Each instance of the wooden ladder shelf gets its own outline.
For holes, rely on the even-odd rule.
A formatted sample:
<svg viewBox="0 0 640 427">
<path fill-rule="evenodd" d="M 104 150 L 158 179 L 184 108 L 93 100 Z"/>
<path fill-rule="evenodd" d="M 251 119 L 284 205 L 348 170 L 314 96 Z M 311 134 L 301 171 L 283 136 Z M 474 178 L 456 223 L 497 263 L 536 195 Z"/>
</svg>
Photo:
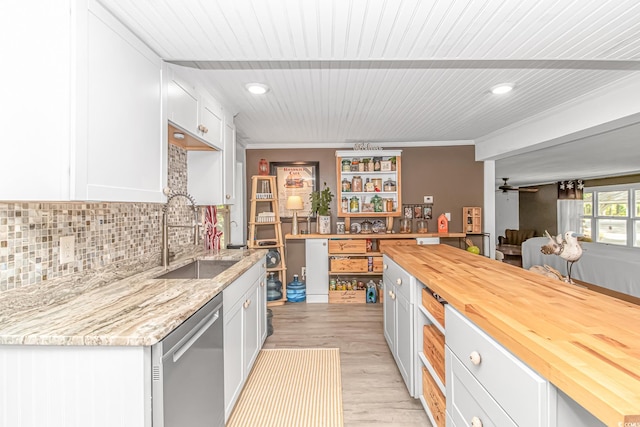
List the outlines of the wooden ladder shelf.
<svg viewBox="0 0 640 427">
<path fill-rule="evenodd" d="M 279 212 L 276 176 L 257 175 L 252 177 L 250 218 L 249 216 L 249 237 L 248 248 L 272 249 L 277 251 L 281 259 L 278 264 L 269 259 L 267 261 L 267 272 L 273 272 L 282 283 L 282 299 L 267 302 L 268 306 L 280 305 L 286 303 L 286 265 L 281 221 Z M 269 264 L 275 264 L 270 267 Z"/>
</svg>

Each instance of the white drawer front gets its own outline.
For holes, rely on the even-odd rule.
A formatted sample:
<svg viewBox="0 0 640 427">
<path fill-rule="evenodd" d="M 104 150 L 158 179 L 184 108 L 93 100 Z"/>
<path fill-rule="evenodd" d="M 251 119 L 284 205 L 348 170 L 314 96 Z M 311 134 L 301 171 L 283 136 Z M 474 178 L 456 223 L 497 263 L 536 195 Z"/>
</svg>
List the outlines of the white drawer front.
<svg viewBox="0 0 640 427">
<path fill-rule="evenodd" d="M 469 371 L 519 426 L 524 427 L 541 427 L 547 424 L 550 387 L 548 382 L 485 333 L 465 317 L 448 305 L 445 309 L 446 339 L 446 344 Z"/>
<path fill-rule="evenodd" d="M 252 266 L 230 285 L 223 290 L 224 305 L 229 308 L 239 300 L 244 297 L 247 292 L 265 271 L 265 260 L 262 259 Z"/>
<path fill-rule="evenodd" d="M 459 359 L 446 346 L 447 381 L 446 412 L 456 426 L 509 427 L 509 426 L 518 427 L 514 422 L 465 367 Z M 476 422 L 472 423 L 474 417 Z"/>
<path fill-rule="evenodd" d="M 397 264 L 388 257 L 384 255 L 383 260 L 383 276 L 384 281 L 390 283 L 396 287 L 396 292 L 405 296 L 406 299 L 413 303 L 414 303 L 411 298 L 411 289 L 414 282 L 414 278 L 406 272 Z"/>
</svg>

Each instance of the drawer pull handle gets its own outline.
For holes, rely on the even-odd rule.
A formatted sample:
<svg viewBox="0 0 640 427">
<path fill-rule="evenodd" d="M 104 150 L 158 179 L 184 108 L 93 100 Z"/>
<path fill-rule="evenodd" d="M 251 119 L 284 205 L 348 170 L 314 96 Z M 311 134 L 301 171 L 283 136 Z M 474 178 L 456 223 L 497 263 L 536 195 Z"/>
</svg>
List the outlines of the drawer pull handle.
<svg viewBox="0 0 640 427">
<path fill-rule="evenodd" d="M 398 285 L 402 285 L 402 280 L 401 278 L 397 278 L 396 280 L 396 284 Z"/>
<path fill-rule="evenodd" d="M 480 364 L 482 359 L 480 354 L 476 351 L 472 351 L 469 356 L 469 358 L 472 364 L 477 365 L 479 365 Z"/>
<path fill-rule="evenodd" d="M 482 427 L 482 422 L 478 417 L 474 416 L 471 420 L 471 427 Z"/>
</svg>

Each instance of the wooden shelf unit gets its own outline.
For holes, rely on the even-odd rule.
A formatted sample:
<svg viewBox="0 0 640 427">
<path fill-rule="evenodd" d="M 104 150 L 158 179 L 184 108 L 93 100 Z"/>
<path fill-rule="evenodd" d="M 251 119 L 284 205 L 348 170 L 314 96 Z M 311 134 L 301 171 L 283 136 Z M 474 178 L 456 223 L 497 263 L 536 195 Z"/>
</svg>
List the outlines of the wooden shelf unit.
<svg viewBox="0 0 640 427">
<path fill-rule="evenodd" d="M 280 262 L 274 267 L 267 267 L 267 273 L 271 272 L 275 272 L 275 274 L 282 283 L 282 298 L 274 301 L 268 301 L 267 305 L 271 306 L 283 304 L 287 301 L 286 292 L 286 266 L 283 236 L 281 223 L 279 212 L 276 177 L 274 176 L 257 175 L 252 176 L 249 225 L 249 239 L 247 243 L 249 248 L 272 249 L 276 249 L 280 256 Z M 275 237 L 259 239 L 260 230 L 265 228 L 270 229 Z M 258 221 L 260 213 L 272 213 L 274 220 L 264 221 Z"/>
<path fill-rule="evenodd" d="M 337 217 L 345 219 L 345 228 L 349 231 L 351 218 L 386 218 L 387 231 L 393 229 L 393 218 L 402 216 L 401 183 L 401 156 L 402 150 L 337 150 L 336 155 L 337 193 Z M 363 164 L 362 159 L 381 158 L 381 161 L 390 162 L 391 157 L 396 159 L 392 170 L 380 170 L 376 171 L 360 170 L 343 170 L 342 161 L 347 160 L 352 161 L 356 159 L 359 164 Z M 363 211 L 364 205 L 371 202 L 371 198 L 377 195 L 383 199 L 383 212 Z M 351 186 L 355 176 L 360 176 L 362 180 L 362 191 L 343 191 L 342 184 L 343 180 L 348 180 Z M 342 200 L 346 196 L 349 206 L 352 198 L 356 197 L 359 202 L 359 209 L 356 213 L 348 207 L 345 211 L 342 205 Z M 366 179 L 373 180 L 381 180 L 381 186 L 380 191 L 365 191 Z M 385 191 L 385 184 L 389 179 L 395 183 L 395 190 Z M 390 211 L 386 210 L 385 199 L 392 199 L 395 207 Z"/>
<path fill-rule="evenodd" d="M 462 207 L 462 216 L 463 222 L 462 227 L 463 231 L 469 234 L 482 234 L 482 207 Z"/>
</svg>

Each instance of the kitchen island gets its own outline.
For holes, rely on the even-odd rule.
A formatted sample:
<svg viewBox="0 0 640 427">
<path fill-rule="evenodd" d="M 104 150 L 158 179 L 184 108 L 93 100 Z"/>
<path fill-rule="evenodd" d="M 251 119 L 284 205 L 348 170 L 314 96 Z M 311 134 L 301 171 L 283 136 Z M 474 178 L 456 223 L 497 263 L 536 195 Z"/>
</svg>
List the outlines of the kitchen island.
<svg viewBox="0 0 640 427">
<path fill-rule="evenodd" d="M 77 274 L 36 285 L 20 288 L 0 294 L 0 375 L 3 379 L 0 391 L 0 426 L 28 427 L 33 426 L 152 426 L 152 406 L 162 400 L 153 398 L 152 388 L 162 379 L 162 373 L 152 361 L 155 346 L 217 296 L 224 297 L 226 313 L 244 304 L 251 308 L 253 322 L 243 322 L 237 329 L 235 319 L 241 319 L 245 312 L 224 319 L 224 328 L 234 329 L 228 336 L 235 340 L 228 343 L 225 335 L 225 349 L 242 355 L 225 366 L 225 384 L 228 372 L 235 374 L 229 385 L 241 389 L 253 362 L 266 337 L 266 298 L 264 257 L 267 250 L 246 250 L 222 251 L 218 256 L 194 247 L 166 268 L 157 266 L 157 260 L 149 260 L 153 264 L 123 262 L 101 271 Z M 195 260 L 230 260 L 238 261 L 212 278 L 188 279 L 165 279 L 156 277 L 190 264 Z M 223 382 L 221 377 L 218 382 L 222 389 Z"/>
<path fill-rule="evenodd" d="M 414 247 L 388 247 L 384 253 L 421 283 L 440 296 L 456 311 L 468 319 L 517 358 L 606 425 L 632 425 L 640 420 L 640 306 L 542 276 L 519 268 L 482 257 L 445 245 Z M 515 391 L 519 384 L 512 384 Z"/>
</svg>

